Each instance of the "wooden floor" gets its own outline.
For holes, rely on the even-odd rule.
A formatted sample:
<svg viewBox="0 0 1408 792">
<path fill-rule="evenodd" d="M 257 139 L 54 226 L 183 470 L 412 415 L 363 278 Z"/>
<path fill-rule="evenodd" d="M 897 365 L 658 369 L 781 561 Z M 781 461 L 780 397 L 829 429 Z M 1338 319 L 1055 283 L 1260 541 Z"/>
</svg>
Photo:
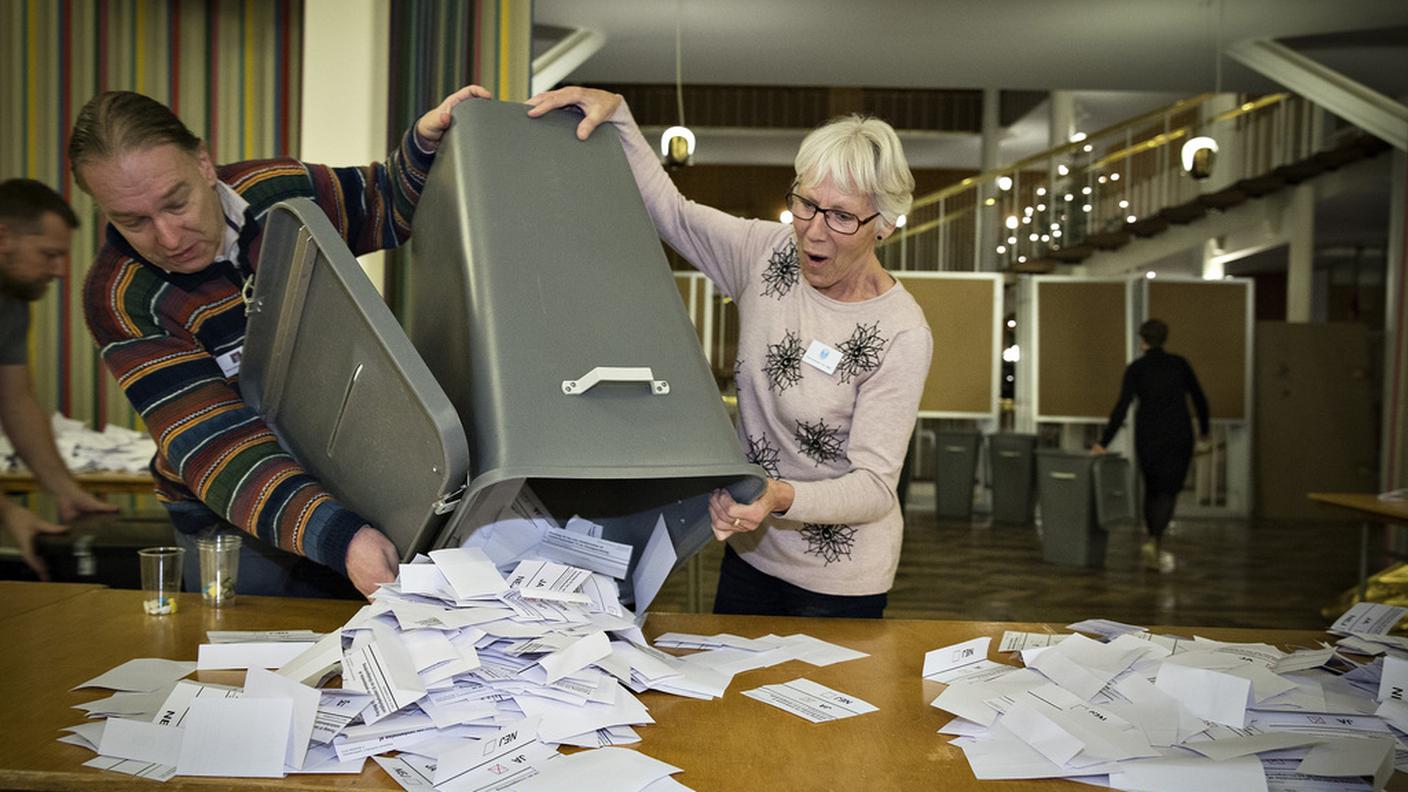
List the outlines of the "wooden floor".
<svg viewBox="0 0 1408 792">
<path fill-rule="evenodd" d="M 1064 624 L 1084 618 L 1102 617 L 1142 625 L 1186 625 L 1321 629 L 1330 621 L 1321 611 L 1358 582 L 1359 527 L 1357 523 L 1270 523 L 1241 520 L 1177 519 L 1166 538 L 1164 547 L 1175 556 L 1176 568 L 1169 574 L 1143 570 L 1139 564 L 1139 535 L 1134 528 L 1110 533 L 1104 566 L 1095 568 L 1060 566 L 1042 561 L 1041 540 L 1034 526 L 993 525 L 981 514 L 969 522 L 936 521 L 933 512 L 912 511 L 908 516 L 902 556 L 886 614 L 890 617 L 979 620 L 1038 621 Z M 682 569 L 670 579 L 651 610 L 689 611 L 689 576 Z M 714 543 L 701 553 L 698 568 L 704 610 L 710 610 L 722 548 Z M 1389 561 L 1371 554 L 1370 570 L 1382 568 Z"/>
</svg>

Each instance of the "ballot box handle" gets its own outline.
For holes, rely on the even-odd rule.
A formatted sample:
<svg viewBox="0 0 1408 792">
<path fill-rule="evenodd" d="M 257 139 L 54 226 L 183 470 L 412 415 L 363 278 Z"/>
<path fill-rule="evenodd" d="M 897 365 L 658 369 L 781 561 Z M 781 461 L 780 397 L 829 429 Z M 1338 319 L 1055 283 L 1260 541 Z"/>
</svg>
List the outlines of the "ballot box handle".
<svg viewBox="0 0 1408 792">
<path fill-rule="evenodd" d="M 601 382 L 616 382 L 620 383 L 643 382 L 648 383 L 650 392 L 654 395 L 667 395 L 670 390 L 668 381 L 655 378 L 652 369 L 648 367 L 622 367 L 598 366 L 576 379 L 562 381 L 562 390 L 565 395 L 573 396 L 584 394 Z"/>
</svg>

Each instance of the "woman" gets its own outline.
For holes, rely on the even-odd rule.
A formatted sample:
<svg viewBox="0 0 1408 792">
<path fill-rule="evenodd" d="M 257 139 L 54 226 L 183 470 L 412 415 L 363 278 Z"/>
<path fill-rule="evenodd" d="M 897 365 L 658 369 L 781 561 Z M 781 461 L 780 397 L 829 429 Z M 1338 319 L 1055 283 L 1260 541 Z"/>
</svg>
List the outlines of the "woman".
<svg viewBox="0 0 1408 792">
<path fill-rule="evenodd" d="M 1162 536 L 1172 517 L 1178 494 L 1183 487 L 1194 448 L 1194 441 L 1187 404 L 1190 397 L 1196 411 L 1201 437 L 1206 438 L 1209 432 L 1209 411 L 1205 396 L 1188 360 L 1163 350 L 1168 334 L 1168 325 L 1157 318 L 1142 323 L 1139 331 L 1143 356 L 1129 365 L 1125 372 L 1120 396 L 1098 443 L 1092 447 L 1092 454 L 1102 454 L 1123 423 L 1131 401 L 1137 397 L 1139 403 L 1135 423 L 1135 448 L 1145 485 L 1144 517 L 1148 536 L 1142 547 L 1142 558 L 1146 568 L 1172 571 L 1172 557 L 1162 551 Z"/>
<path fill-rule="evenodd" d="M 796 178 L 786 193 L 791 224 L 740 219 L 684 199 L 667 176 L 619 95 L 574 86 L 532 97 L 529 114 L 537 117 L 557 108 L 576 107 L 586 114 L 576 133 L 583 140 L 603 121 L 616 127 L 643 199 L 661 236 L 736 302 L 740 316 L 736 378 L 739 408 L 738 432 L 748 458 L 770 474 L 764 493 L 750 505 L 737 503 L 724 491 L 715 492 L 709 502 L 713 531 L 727 543 L 714 612 L 880 618 L 898 564 L 903 525 L 895 490 L 930 361 L 933 339 L 922 311 L 900 283 L 884 270 L 874 252 L 912 202 L 913 180 L 894 130 L 882 121 L 851 116 L 832 121 L 807 135 L 796 158 Z"/>
</svg>

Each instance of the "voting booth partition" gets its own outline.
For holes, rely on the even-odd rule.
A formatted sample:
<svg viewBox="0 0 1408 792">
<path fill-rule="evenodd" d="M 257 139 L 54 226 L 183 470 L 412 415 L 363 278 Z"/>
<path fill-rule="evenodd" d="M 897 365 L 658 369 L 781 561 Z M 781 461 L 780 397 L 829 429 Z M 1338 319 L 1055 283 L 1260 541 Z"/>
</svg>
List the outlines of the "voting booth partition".
<svg viewBox="0 0 1408 792">
<path fill-rule="evenodd" d="M 576 118 L 566 111 L 530 120 L 518 104 L 474 100 L 457 106 L 415 215 L 413 238 L 416 265 L 410 279 L 411 321 L 403 331 L 321 211 L 300 199 L 278 205 L 267 218 L 260 268 L 250 312 L 241 391 L 295 455 L 333 494 L 390 536 L 404 560 L 437 547 L 460 546 L 527 488 L 560 524 L 577 514 L 603 527 L 603 538 L 633 546 L 631 569 L 663 525 L 678 567 L 711 538 L 707 502 L 710 492 L 726 488 L 739 502 L 751 502 L 764 488 L 765 472 L 746 463 L 615 135 L 608 127 L 584 143 L 573 136 Z M 622 584 L 623 601 L 632 601 L 629 573 Z"/>
<path fill-rule="evenodd" d="M 1019 341 L 1022 351 L 1017 378 L 1018 430 L 1035 432 L 1040 425 L 1061 426 L 1066 448 L 1089 443 L 1088 435 L 1106 422 L 1119 395 L 1125 366 L 1140 355 L 1138 328 L 1143 321 L 1158 317 L 1171 327 L 1167 349 L 1189 360 L 1209 400 L 1214 441 L 1195 460 L 1189 485 L 1177 512 L 1186 516 L 1245 516 L 1250 508 L 1251 358 L 1253 319 L 1253 284 L 1247 279 L 1148 278 L 1141 276 L 1098 278 L 1039 276 L 1024 280 L 1019 295 Z M 1135 461 L 1132 439 L 1136 401 L 1113 445 Z"/>
<path fill-rule="evenodd" d="M 929 478 L 935 481 L 935 507 L 939 517 L 967 519 L 974 508 L 974 486 L 988 484 L 988 465 L 982 460 L 987 451 L 980 434 L 995 431 L 998 426 L 1002 368 L 1001 360 L 1003 276 L 999 273 L 898 271 L 893 273 L 925 313 L 933 335 L 933 356 L 920 401 L 914 446 L 917 450 L 916 478 Z"/>
</svg>

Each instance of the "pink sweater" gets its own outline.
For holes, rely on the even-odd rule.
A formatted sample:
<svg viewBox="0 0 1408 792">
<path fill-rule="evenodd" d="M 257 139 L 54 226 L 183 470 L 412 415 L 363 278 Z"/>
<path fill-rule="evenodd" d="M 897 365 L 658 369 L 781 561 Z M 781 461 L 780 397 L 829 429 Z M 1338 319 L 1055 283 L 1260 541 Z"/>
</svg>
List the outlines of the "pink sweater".
<svg viewBox="0 0 1408 792">
<path fill-rule="evenodd" d="M 664 171 L 624 103 L 610 121 L 617 129 L 643 199 L 662 238 L 736 302 L 740 317 L 736 378 L 739 414 L 738 434 L 748 459 L 796 488 L 795 502 L 785 514 L 772 517 L 754 532 L 734 534 L 729 543 L 750 566 L 811 591 L 836 595 L 872 595 L 890 590 L 902 545 L 903 523 L 895 491 L 932 354 L 932 335 L 922 310 L 898 281 L 882 295 L 859 302 L 838 302 L 815 291 L 801 275 L 795 236 L 790 224 L 737 218 L 685 199 Z M 830 375 L 804 361 L 803 354 L 815 339 L 843 356 Z"/>
</svg>

